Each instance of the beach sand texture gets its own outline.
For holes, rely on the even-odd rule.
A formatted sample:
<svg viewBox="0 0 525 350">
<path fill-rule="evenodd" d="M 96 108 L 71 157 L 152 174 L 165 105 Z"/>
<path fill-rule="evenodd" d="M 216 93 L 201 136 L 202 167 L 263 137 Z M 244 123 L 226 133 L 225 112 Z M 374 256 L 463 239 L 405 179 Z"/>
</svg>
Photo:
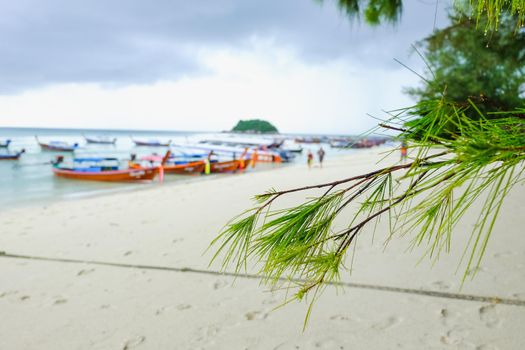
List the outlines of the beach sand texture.
<svg viewBox="0 0 525 350">
<path fill-rule="evenodd" d="M 352 275 L 343 274 L 343 281 L 362 285 L 337 290 L 329 286 L 315 306 L 308 327 L 302 332 L 307 303 L 293 303 L 274 311 L 283 299 L 284 292 L 270 293 L 257 279 L 216 274 L 219 264 L 207 267 L 213 252 L 204 253 L 210 242 L 228 220 L 251 206 L 250 197 L 272 187 L 283 189 L 334 180 L 372 170 L 381 156 L 378 150 L 363 150 L 354 155 L 328 160 L 323 168 L 307 169 L 305 164 L 261 172 L 219 177 L 215 180 L 160 186 L 151 189 L 0 211 L 0 251 L 25 258 L 0 256 L 0 349 L 334 349 L 523 349 L 525 342 L 525 217 L 525 187 L 517 186 L 505 202 L 478 275 L 460 290 L 461 272 L 454 274 L 473 222 L 467 218 L 456 229 L 451 253 L 443 256 L 434 267 L 426 259 L 417 264 L 424 250 L 408 251 L 409 237 L 394 239 L 384 251 L 383 243 L 387 233 L 386 220 L 380 223 L 373 242 L 371 232 L 365 230 L 359 240 Z M 292 205 L 304 196 L 289 196 L 280 205 Z M 489 299 L 464 300 L 461 295 L 481 296 Z M 441 293 L 437 296 L 425 295 L 427 291 Z M 390 290 L 369 289 L 383 286 Z M 31 259 L 26 257 L 47 258 L 51 260 Z"/>
</svg>

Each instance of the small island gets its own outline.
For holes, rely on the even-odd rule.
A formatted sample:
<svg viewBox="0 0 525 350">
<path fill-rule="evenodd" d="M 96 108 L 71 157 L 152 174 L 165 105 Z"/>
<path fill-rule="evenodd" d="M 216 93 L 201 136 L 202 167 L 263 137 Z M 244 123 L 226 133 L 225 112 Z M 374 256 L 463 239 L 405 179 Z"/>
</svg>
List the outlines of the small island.
<svg viewBox="0 0 525 350">
<path fill-rule="evenodd" d="M 249 133 L 278 133 L 277 128 L 269 122 L 264 120 L 258 119 L 252 119 L 250 120 L 240 120 L 237 124 L 232 130 L 232 132 Z"/>
</svg>

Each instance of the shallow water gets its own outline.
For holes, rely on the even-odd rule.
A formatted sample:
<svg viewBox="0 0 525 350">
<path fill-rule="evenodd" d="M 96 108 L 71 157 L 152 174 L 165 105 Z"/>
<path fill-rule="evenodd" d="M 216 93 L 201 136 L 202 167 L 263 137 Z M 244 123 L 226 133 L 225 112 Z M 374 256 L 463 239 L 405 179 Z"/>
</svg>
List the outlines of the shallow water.
<svg viewBox="0 0 525 350">
<path fill-rule="evenodd" d="M 5 128 L 0 130 L 0 141 L 13 140 L 8 150 L 0 148 L 0 153 L 14 152 L 23 148 L 27 151 L 18 161 L 0 161 L 0 210 L 21 205 L 105 194 L 117 191 L 125 191 L 150 187 L 159 185 L 158 181 L 146 183 L 112 183 L 81 181 L 58 178 L 53 175 L 50 163 L 57 155 L 63 155 L 67 158 L 72 158 L 72 154 L 68 152 L 58 152 L 42 151 L 35 139 L 35 135 L 39 135 L 40 140 L 46 142 L 53 140 L 64 141 L 70 143 L 79 143 L 80 147 L 74 153 L 74 157 L 91 156 L 115 157 L 127 160 L 132 152 L 140 156 L 156 153 L 162 154 L 167 151 L 167 147 L 135 147 L 129 135 L 141 140 L 156 139 L 163 141 L 171 140 L 175 143 L 197 142 L 199 140 L 217 135 L 213 133 L 186 132 L 116 131 L 93 131 L 50 129 L 29 129 Z M 83 138 L 83 134 L 87 136 L 103 135 L 117 138 L 116 145 L 87 144 Z M 168 183 L 184 181 L 195 177 L 169 175 L 164 177 L 164 181 Z M 324 145 L 328 157 L 342 152 L 331 150 Z M 304 153 L 296 158 L 296 162 L 304 161 Z M 311 145 L 311 150 L 316 150 L 319 145 Z M 341 153 L 353 152 L 348 150 Z"/>
</svg>

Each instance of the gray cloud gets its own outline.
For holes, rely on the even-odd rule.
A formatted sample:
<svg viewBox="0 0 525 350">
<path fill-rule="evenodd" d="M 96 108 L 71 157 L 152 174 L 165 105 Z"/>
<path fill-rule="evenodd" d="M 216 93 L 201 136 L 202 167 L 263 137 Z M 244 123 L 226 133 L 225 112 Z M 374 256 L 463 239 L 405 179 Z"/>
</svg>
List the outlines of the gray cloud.
<svg viewBox="0 0 525 350">
<path fill-rule="evenodd" d="M 94 82 L 108 84 L 150 83 L 160 79 L 176 79 L 181 76 L 203 73 L 188 47 L 204 47 L 247 48 L 251 36 L 272 38 L 278 44 L 293 48 L 304 62 L 319 62 L 341 58 L 365 62 L 371 66 L 394 66 L 393 57 L 405 58 L 410 44 L 431 32 L 435 14 L 433 1 L 405 0 L 405 7 L 401 24 L 396 27 L 387 26 L 372 28 L 356 23 L 351 24 L 336 8 L 332 0 L 326 0 L 322 6 L 312 0 L 158 0 L 149 2 L 140 0 L 16 0 L 0 0 L 0 94 L 12 93 L 47 84 L 60 83 Z M 446 21 L 443 8 L 439 7 L 437 24 L 444 25 Z"/>
</svg>

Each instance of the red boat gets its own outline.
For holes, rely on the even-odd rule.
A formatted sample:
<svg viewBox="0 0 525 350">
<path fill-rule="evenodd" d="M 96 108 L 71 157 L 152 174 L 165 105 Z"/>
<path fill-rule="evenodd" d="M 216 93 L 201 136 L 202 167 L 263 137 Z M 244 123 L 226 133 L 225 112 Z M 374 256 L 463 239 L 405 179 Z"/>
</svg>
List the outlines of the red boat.
<svg viewBox="0 0 525 350">
<path fill-rule="evenodd" d="M 59 156 L 53 165 L 53 173 L 57 176 L 71 179 L 95 181 L 117 182 L 132 181 L 138 181 L 153 180 L 160 170 L 160 166 L 144 167 L 138 165 L 125 169 L 119 169 L 119 160 L 115 158 L 75 158 L 73 161 L 73 166 L 69 168 L 60 165 L 63 161 L 63 157 Z M 167 155 L 161 164 L 164 164 L 165 160 L 169 154 L 169 151 Z M 88 166 L 85 165 L 87 162 Z"/>
<path fill-rule="evenodd" d="M 54 167 L 53 171 L 56 176 L 61 177 L 80 180 L 101 181 L 115 182 L 138 181 L 153 180 L 159 171 L 159 167 L 151 168 L 145 168 L 141 167 L 137 168 L 131 168 L 123 170 L 95 171 L 92 172 L 88 171 L 79 171 Z"/>
<path fill-rule="evenodd" d="M 163 166 L 164 173 L 171 174 L 180 174 L 178 175 L 187 174 L 199 174 L 204 172 L 205 166 L 205 161 L 194 161 L 196 162 L 191 162 L 184 164 L 168 164 Z"/>
<path fill-rule="evenodd" d="M 210 170 L 212 173 L 216 173 L 233 172 L 238 170 L 241 169 L 241 161 L 239 160 L 229 160 L 231 161 L 213 162 L 210 165 Z M 248 165 L 246 164 L 245 164 L 244 168 Z"/>
</svg>

